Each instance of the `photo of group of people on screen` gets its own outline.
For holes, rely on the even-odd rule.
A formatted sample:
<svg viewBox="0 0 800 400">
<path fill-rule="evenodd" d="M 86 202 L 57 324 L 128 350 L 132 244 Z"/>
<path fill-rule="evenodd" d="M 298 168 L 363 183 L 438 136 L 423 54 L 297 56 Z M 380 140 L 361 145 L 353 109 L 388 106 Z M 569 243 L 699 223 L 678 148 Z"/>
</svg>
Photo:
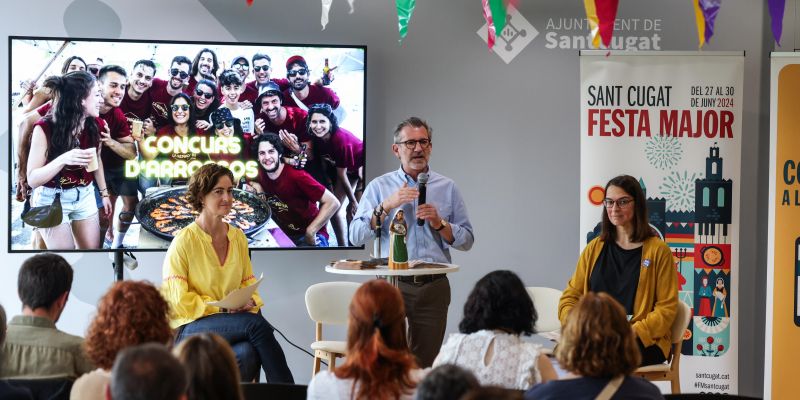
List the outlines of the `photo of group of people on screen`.
<svg viewBox="0 0 800 400">
<path fill-rule="evenodd" d="M 364 48 L 351 48 L 89 41 L 12 39 L 11 60 L 12 89 L 12 188 L 10 250 L 136 249 L 165 248 L 173 236 L 194 217 L 176 195 L 157 210 L 137 206 L 165 190 L 181 188 L 202 165 L 214 162 L 228 167 L 234 174 L 236 189 L 254 195 L 238 196 L 232 213 L 253 212 L 252 201 L 267 203 L 272 236 L 259 247 L 312 247 L 349 246 L 346 233 L 364 187 Z M 257 223 L 232 217 L 227 221 L 247 231 Z M 139 241 L 146 230 L 157 234 L 156 242 Z"/>
</svg>

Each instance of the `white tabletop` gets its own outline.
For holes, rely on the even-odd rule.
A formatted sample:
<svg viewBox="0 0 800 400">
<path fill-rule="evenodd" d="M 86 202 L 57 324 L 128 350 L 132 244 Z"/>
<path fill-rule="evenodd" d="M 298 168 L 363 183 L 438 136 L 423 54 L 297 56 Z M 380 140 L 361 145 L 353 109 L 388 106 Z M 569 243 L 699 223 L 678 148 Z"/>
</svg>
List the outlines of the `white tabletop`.
<svg viewBox="0 0 800 400">
<path fill-rule="evenodd" d="M 375 276 L 408 276 L 421 275 L 444 274 L 458 271 L 460 266 L 453 264 L 441 264 L 447 266 L 440 268 L 430 268 L 394 269 L 389 269 L 387 265 L 380 265 L 375 268 L 363 269 L 341 269 L 335 268 L 330 265 L 325 265 L 325 271 L 329 273 L 348 275 Z"/>
</svg>

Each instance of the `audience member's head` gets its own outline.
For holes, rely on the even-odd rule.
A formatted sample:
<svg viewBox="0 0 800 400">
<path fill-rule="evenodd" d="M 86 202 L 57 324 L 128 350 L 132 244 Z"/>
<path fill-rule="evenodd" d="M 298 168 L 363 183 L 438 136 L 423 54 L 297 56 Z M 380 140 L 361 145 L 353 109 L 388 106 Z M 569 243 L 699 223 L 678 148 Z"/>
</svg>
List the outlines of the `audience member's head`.
<svg viewBox="0 0 800 400">
<path fill-rule="evenodd" d="M 493 386 L 485 386 L 470 391 L 463 396 L 460 400 L 523 400 L 523 392 L 516 390 Z"/>
<path fill-rule="evenodd" d="M 172 351 L 186 370 L 189 383 L 187 395 L 189 400 L 243 400 L 243 395 L 241 391 L 239 371 L 234 353 L 226 340 L 215 334 L 207 333 L 191 336 L 182 342 Z"/>
<path fill-rule="evenodd" d="M 150 282 L 138 281 L 124 281 L 115 283 L 100 300 L 96 315 L 89 328 L 85 340 L 86 354 L 100 368 L 107 370 L 111 368 L 118 353 L 125 348 L 149 342 L 155 342 L 166 345 L 172 338 L 172 333 L 168 321 L 168 305 L 156 288 Z"/>
<path fill-rule="evenodd" d="M 57 321 L 67 302 L 73 278 L 73 269 L 64 258 L 54 253 L 41 253 L 28 258 L 21 266 L 18 278 L 18 293 L 24 308 L 32 311 L 45 310 L 53 321 Z"/>
<path fill-rule="evenodd" d="M 0 346 L 4 345 L 6 335 L 7 327 L 7 319 L 5 311 L 2 305 L 0 305 Z"/>
<path fill-rule="evenodd" d="M 113 364 L 111 380 L 107 390 L 107 398 L 115 400 L 177 400 L 186 398 L 187 380 L 186 373 L 180 363 L 167 349 L 163 344 L 149 343 L 141 345 L 130 347 L 120 352 L 119 356 Z"/>
<path fill-rule="evenodd" d="M 497 270 L 489 273 L 479 280 L 471 292 L 464 306 L 464 316 L 458 327 L 461 333 L 469 334 L 482 330 L 500 330 L 519 335 L 534 333 L 534 326 L 538 317 L 531 298 L 519 277 L 513 272 L 506 270 Z"/>
<path fill-rule="evenodd" d="M 640 365 L 640 355 L 632 328 L 627 319 L 624 308 L 608 294 L 589 292 L 583 296 L 569 315 L 563 328 L 559 344 L 556 349 L 555 353 L 561 367 L 568 371 L 580 376 L 604 378 L 630 374 Z"/>
<path fill-rule="evenodd" d="M 463 395 L 471 390 L 479 388 L 480 384 L 474 374 L 470 371 L 453 364 L 443 364 L 431 370 L 417 387 L 416 400 L 459 400 Z"/>
<path fill-rule="evenodd" d="M 405 392 L 414 387 L 416 383 L 411 378 L 410 371 L 417 366 L 408 348 L 405 327 L 405 312 L 402 297 L 399 290 L 385 281 L 376 279 L 364 283 L 355 293 L 350 305 L 347 345 L 348 352 L 346 362 L 335 370 L 335 375 L 341 379 L 352 378 L 357 385 L 353 397 L 358 399 L 385 398 L 398 398 Z"/>
</svg>

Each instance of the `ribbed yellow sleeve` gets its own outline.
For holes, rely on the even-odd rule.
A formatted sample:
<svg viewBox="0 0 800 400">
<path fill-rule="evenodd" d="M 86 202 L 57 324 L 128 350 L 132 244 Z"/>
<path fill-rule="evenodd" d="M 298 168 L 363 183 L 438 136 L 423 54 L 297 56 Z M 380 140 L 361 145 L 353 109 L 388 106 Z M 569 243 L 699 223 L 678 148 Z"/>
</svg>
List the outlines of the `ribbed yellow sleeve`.
<svg viewBox="0 0 800 400">
<path fill-rule="evenodd" d="M 170 306 L 170 326 L 175 328 L 208 315 L 220 312 L 220 308 L 205 303 L 222 299 L 230 292 L 238 288 L 250 285 L 256 280 L 249 257 L 246 238 L 241 230 L 231 227 L 228 234 L 229 249 L 225 262 L 221 265 L 212 245 L 210 236 L 193 223 L 178 234 L 167 251 L 162 270 L 162 293 Z M 258 312 L 263 302 L 257 292 L 253 296 L 256 306 L 250 312 Z"/>
</svg>

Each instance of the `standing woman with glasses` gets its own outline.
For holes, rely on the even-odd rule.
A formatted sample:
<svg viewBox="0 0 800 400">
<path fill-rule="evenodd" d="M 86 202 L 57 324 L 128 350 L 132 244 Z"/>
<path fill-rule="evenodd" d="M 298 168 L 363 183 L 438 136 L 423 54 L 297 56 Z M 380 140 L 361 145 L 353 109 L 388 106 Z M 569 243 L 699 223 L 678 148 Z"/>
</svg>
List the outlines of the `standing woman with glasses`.
<svg viewBox="0 0 800 400">
<path fill-rule="evenodd" d="M 195 126 L 200 134 L 212 131 L 212 125 L 210 115 L 219 108 L 220 102 L 217 95 L 218 91 L 217 86 L 213 81 L 206 79 L 201 79 L 196 85 L 192 93 L 193 103 L 193 112 L 196 119 Z"/>
<path fill-rule="evenodd" d="M 43 85 L 52 91 L 58 100 L 51 111 L 35 124 L 27 167 L 28 183 L 34 190 L 33 206 L 51 206 L 59 193 L 62 210 L 61 224 L 56 227 L 39 229 L 48 249 L 57 250 L 97 248 L 100 238 L 98 210 L 95 200 L 93 183 L 96 179 L 102 196 L 103 212 L 110 215 L 111 206 L 100 156 L 101 141 L 100 132 L 108 132 L 108 126 L 98 115 L 103 98 L 94 76 L 84 71 L 77 71 L 61 76 L 49 77 Z"/>
<path fill-rule="evenodd" d="M 188 138 L 197 135 L 196 118 L 193 112 L 191 97 L 184 93 L 180 93 L 173 97 L 170 103 L 170 115 L 168 125 L 161 127 L 156 134 L 156 138 L 167 137 L 175 137 Z M 197 153 L 189 152 L 185 153 L 177 150 L 167 154 L 159 153 L 154 142 L 150 145 L 144 145 L 140 146 L 140 151 L 144 159 L 149 160 L 170 161 L 174 163 L 188 163 L 200 159 L 202 155 Z M 188 175 L 186 176 L 166 177 L 161 177 L 161 184 L 185 184 L 188 180 Z"/>
<path fill-rule="evenodd" d="M 308 111 L 306 126 L 309 137 L 313 138 L 314 159 L 321 164 L 323 171 L 321 183 L 333 192 L 340 204 L 344 204 L 345 196 L 349 200 L 346 212 L 340 208 L 331 221 L 337 237 L 337 243 L 341 246 L 347 245 L 347 228 L 354 215 L 363 192 L 363 142 L 350 132 L 338 126 L 338 120 L 329 104 L 313 104 Z"/>
<path fill-rule="evenodd" d="M 578 261 L 576 269 L 561 297 L 559 304 L 559 318 L 563 328 L 569 314 L 583 295 L 590 291 L 608 293 L 624 307 L 636 336 L 638 347 L 642 354 L 642 366 L 663 363 L 668 358 L 671 342 L 671 326 L 677 313 L 678 291 L 674 260 L 670 249 L 649 225 L 645 195 L 637 179 L 627 174 L 610 179 L 605 188 L 604 208 L 602 214 L 601 233 L 585 247 Z"/>
</svg>

